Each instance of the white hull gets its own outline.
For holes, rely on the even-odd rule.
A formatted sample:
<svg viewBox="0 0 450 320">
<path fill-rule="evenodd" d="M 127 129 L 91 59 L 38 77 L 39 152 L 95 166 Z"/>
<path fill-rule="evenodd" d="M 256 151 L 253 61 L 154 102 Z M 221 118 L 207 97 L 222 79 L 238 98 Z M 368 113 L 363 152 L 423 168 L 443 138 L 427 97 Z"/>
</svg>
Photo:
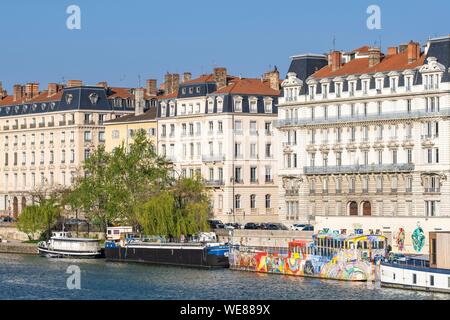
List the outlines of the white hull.
<svg viewBox="0 0 450 320">
<path fill-rule="evenodd" d="M 100 258 L 102 254 L 100 253 L 102 252 L 76 252 L 57 250 L 53 250 L 41 247 L 38 247 L 38 250 L 39 254 L 49 257 L 62 258 L 70 258 L 87 259 L 91 259 Z"/>
</svg>

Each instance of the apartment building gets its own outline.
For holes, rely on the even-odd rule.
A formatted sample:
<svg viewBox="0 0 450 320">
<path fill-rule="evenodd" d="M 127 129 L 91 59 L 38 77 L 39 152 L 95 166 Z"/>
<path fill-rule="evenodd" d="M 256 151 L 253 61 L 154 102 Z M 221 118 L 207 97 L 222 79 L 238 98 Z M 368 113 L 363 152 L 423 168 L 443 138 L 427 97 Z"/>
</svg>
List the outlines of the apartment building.
<svg viewBox="0 0 450 320">
<path fill-rule="evenodd" d="M 277 118 L 277 107 L 279 91 L 279 74 L 276 69 L 265 74 L 261 79 L 245 78 L 230 76 L 225 68 L 215 68 L 213 73 L 199 76 L 193 80 L 190 73 L 185 73 L 181 82 L 179 74 L 166 74 L 165 81 L 166 94 L 159 99 L 158 122 L 158 151 L 174 164 L 175 172 L 180 176 L 193 177 L 200 174 L 211 189 L 211 206 L 215 217 L 225 222 L 259 222 L 278 221 L 278 196 L 276 159 L 277 149 L 272 124 Z"/>
<path fill-rule="evenodd" d="M 8 95 L 6 91 L 0 86 L 0 214 L 13 215 L 17 217 L 26 205 L 32 202 L 30 194 L 35 191 L 60 186 L 70 186 L 83 162 L 97 146 L 105 142 L 105 121 L 135 112 L 133 89 L 109 87 L 105 81 L 94 86 L 83 86 L 82 81 L 72 80 L 65 85 L 50 83 L 47 90 L 40 91 L 38 82 L 14 86 L 12 95 Z M 151 105 L 151 96 L 146 94 L 146 105 Z"/>
<path fill-rule="evenodd" d="M 429 231 L 449 230 L 450 226 L 450 86 L 450 36 L 429 40 L 423 47 L 415 42 L 389 48 L 385 55 L 380 49 L 365 46 L 350 52 L 334 51 L 327 56 L 319 55 L 294 56 L 286 79 L 282 84 L 283 97 L 279 98 L 279 108 L 277 126 L 280 132 L 282 147 L 279 160 L 281 217 L 287 224 L 313 222 L 318 229 L 349 230 L 362 229 L 366 232 L 385 233 L 395 250 L 417 252 L 413 247 L 412 232 L 422 233 L 427 237 Z"/>
<path fill-rule="evenodd" d="M 145 89 L 141 88 L 135 90 L 135 113 L 111 120 L 105 122 L 105 136 L 106 134 L 105 151 L 110 152 L 122 145 L 128 150 L 134 139 L 134 135 L 141 130 L 145 131 L 149 139 L 154 146 L 156 151 L 157 145 L 157 121 L 156 117 L 157 113 L 157 101 L 156 80 L 150 80 L 150 90 L 147 86 L 147 92 L 152 92 L 152 97 L 150 100 L 150 105 L 145 108 Z M 156 90 L 152 90 L 153 87 Z"/>
</svg>

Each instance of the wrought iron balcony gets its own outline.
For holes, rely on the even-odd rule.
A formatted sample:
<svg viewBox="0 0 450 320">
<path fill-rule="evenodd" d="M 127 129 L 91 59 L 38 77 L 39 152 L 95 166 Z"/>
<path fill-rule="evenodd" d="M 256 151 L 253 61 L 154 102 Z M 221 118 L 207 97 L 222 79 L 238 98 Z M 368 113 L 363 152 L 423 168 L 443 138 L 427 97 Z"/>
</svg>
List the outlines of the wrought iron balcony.
<svg viewBox="0 0 450 320">
<path fill-rule="evenodd" d="M 306 167 L 303 172 L 307 175 L 315 175 L 338 174 L 348 174 L 353 173 L 357 174 L 378 173 L 386 172 L 393 173 L 412 172 L 415 168 L 415 164 L 391 164 L 387 165 L 362 165 L 340 166 L 316 167 Z"/>
<path fill-rule="evenodd" d="M 284 127 L 301 126 L 320 124 L 324 124 L 342 122 L 351 122 L 372 121 L 377 120 L 400 119 L 414 119 L 423 117 L 444 116 L 450 116 L 450 108 L 446 108 L 439 111 L 431 112 L 422 111 L 406 112 L 396 112 L 377 114 L 360 115 L 335 117 L 328 117 L 328 119 L 320 118 L 313 120 L 309 118 L 298 119 L 298 118 L 278 120 L 274 122 L 275 127 L 280 128 Z"/>
<path fill-rule="evenodd" d="M 205 162 L 220 162 L 225 161 L 225 155 L 203 155 L 202 157 L 202 161 Z"/>
<path fill-rule="evenodd" d="M 209 180 L 205 182 L 206 185 L 211 187 L 220 186 L 224 186 L 225 184 L 224 180 Z"/>
</svg>

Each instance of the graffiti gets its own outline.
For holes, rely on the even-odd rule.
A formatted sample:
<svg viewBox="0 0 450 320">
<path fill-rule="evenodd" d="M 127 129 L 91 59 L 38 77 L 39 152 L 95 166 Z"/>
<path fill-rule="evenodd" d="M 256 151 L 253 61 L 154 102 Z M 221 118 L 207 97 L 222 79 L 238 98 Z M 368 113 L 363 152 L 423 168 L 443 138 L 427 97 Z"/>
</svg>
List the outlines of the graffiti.
<svg viewBox="0 0 450 320">
<path fill-rule="evenodd" d="M 322 233 L 313 237 L 314 241 L 308 245 L 301 241 L 290 242 L 288 250 L 254 250 L 243 247 L 235 247 L 230 250 L 230 265 L 233 270 L 253 271 L 264 273 L 269 273 L 330 279 L 353 281 L 367 281 L 371 279 L 372 263 L 385 255 L 385 248 L 386 238 L 379 235 L 359 235 L 351 236 Z M 380 245 L 381 241 L 384 245 Z"/>
<path fill-rule="evenodd" d="M 399 251 L 403 251 L 404 249 L 405 236 L 405 232 L 403 228 L 400 228 L 398 233 L 396 242 L 397 242 L 398 249 Z"/>
<path fill-rule="evenodd" d="M 412 239 L 414 250 L 418 251 L 416 252 L 421 252 L 425 244 L 425 235 L 423 230 L 419 225 L 414 231 L 412 235 Z"/>
</svg>

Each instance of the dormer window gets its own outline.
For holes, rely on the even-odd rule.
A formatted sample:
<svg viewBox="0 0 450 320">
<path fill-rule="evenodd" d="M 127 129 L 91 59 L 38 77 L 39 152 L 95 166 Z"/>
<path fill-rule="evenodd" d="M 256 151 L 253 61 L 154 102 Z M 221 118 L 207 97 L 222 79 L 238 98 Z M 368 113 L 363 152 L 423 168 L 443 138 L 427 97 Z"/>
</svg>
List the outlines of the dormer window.
<svg viewBox="0 0 450 320">
<path fill-rule="evenodd" d="M 328 98 L 328 94 L 329 86 L 328 84 L 323 84 L 322 87 L 322 93 L 323 99 L 327 99 Z"/>
<path fill-rule="evenodd" d="M 405 90 L 408 92 L 410 92 L 412 88 L 412 77 L 410 76 L 406 76 L 405 79 Z"/>
<path fill-rule="evenodd" d="M 185 95 L 186 93 L 186 88 L 182 88 L 182 94 Z"/>
<path fill-rule="evenodd" d="M 242 112 L 242 98 L 240 97 L 236 97 L 234 100 L 234 111 L 237 112 Z"/>
<path fill-rule="evenodd" d="M 284 98 L 286 102 L 297 101 L 298 97 L 300 94 L 303 83 L 299 78 L 298 80 L 296 73 L 292 72 L 291 72 L 287 74 L 287 79 L 282 82 L 282 87 L 284 90 Z"/>
<path fill-rule="evenodd" d="M 214 104 L 213 100 L 209 99 L 208 100 L 208 113 L 213 113 L 214 111 Z"/>
<path fill-rule="evenodd" d="M 342 83 L 340 82 L 335 84 L 335 88 L 336 98 L 340 98 L 342 93 Z"/>
<path fill-rule="evenodd" d="M 193 94 L 193 89 L 191 86 L 189 89 L 189 94 Z"/>
<path fill-rule="evenodd" d="M 196 93 L 200 93 L 200 89 L 201 91 L 200 87 L 196 87 Z"/>
<path fill-rule="evenodd" d="M 265 99 L 264 100 L 264 107 L 265 113 L 273 113 L 273 99 L 271 98 L 267 98 Z"/>
<path fill-rule="evenodd" d="M 420 68 L 420 73 L 422 74 L 424 86 L 425 90 L 438 90 L 441 79 L 444 72 L 446 72 L 446 67 L 437 61 L 436 57 L 430 57 L 426 59 L 428 63 L 424 65 Z"/>
<path fill-rule="evenodd" d="M 315 98 L 315 94 L 316 86 L 314 85 L 310 85 L 309 88 L 309 96 L 311 100 L 314 100 Z"/>
<path fill-rule="evenodd" d="M 257 113 L 257 99 L 255 97 L 251 97 L 250 99 L 249 97 L 249 109 L 250 113 Z"/>
<path fill-rule="evenodd" d="M 349 93 L 350 97 L 353 97 L 355 94 L 356 86 L 356 82 L 352 81 L 350 82 L 349 83 Z"/>
</svg>

